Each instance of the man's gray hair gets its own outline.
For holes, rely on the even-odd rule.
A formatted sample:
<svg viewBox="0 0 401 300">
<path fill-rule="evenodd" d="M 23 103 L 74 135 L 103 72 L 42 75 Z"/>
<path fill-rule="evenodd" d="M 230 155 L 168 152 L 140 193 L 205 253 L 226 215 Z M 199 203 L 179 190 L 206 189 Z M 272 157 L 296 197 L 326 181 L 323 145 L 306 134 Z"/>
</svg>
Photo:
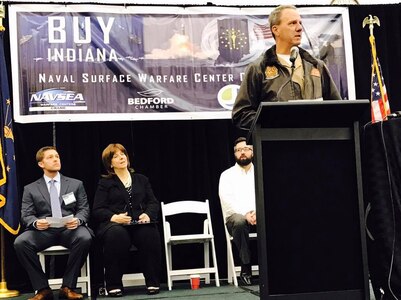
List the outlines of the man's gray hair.
<svg viewBox="0 0 401 300">
<path fill-rule="evenodd" d="M 270 29 L 272 33 L 274 38 L 275 38 L 272 28 L 275 25 L 279 25 L 281 21 L 281 14 L 283 10 L 288 9 L 292 9 L 296 10 L 297 8 L 293 5 L 281 5 L 277 7 L 270 13 L 269 18 L 269 23 Z"/>
</svg>

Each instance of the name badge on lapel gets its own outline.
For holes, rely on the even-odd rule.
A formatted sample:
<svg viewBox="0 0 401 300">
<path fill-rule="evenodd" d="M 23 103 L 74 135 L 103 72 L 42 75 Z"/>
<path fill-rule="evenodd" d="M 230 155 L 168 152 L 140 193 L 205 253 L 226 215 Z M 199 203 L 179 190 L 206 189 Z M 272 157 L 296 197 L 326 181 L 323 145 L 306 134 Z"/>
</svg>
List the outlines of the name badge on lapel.
<svg viewBox="0 0 401 300">
<path fill-rule="evenodd" d="M 75 196 L 73 192 L 69 192 L 71 193 L 68 193 L 64 195 L 62 195 L 62 198 L 66 206 L 67 205 L 71 204 L 75 202 L 76 202 L 76 200 Z"/>
</svg>

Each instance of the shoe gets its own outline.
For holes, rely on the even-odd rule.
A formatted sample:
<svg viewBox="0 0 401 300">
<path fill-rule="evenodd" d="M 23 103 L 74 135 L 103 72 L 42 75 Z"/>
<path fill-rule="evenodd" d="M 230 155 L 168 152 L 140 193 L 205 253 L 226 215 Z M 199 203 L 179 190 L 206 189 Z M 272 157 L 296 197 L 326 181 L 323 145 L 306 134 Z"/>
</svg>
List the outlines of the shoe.
<svg viewBox="0 0 401 300">
<path fill-rule="evenodd" d="M 244 273 L 249 275 L 252 274 L 252 267 L 250 263 L 246 264 L 241 264 L 241 269 L 240 274 Z"/>
<path fill-rule="evenodd" d="M 252 276 L 250 274 L 246 273 L 241 273 L 240 276 L 241 281 L 243 285 L 248 286 L 252 285 Z"/>
<path fill-rule="evenodd" d="M 37 292 L 34 297 L 27 299 L 30 300 L 53 300 L 53 293 L 51 289 L 50 288 L 46 288 Z"/>
<path fill-rule="evenodd" d="M 159 287 L 151 287 L 153 286 L 147 288 L 147 294 L 150 295 L 154 295 L 159 293 Z"/>
<path fill-rule="evenodd" d="M 123 295 L 123 293 L 121 289 L 113 289 L 109 291 L 108 292 L 108 296 L 111 297 L 122 297 Z"/>
<path fill-rule="evenodd" d="M 78 293 L 74 291 L 68 287 L 61 287 L 59 291 L 59 299 L 63 299 L 74 300 L 82 299 L 84 298 L 83 295 Z"/>
<path fill-rule="evenodd" d="M 98 295 L 101 296 L 105 296 L 107 295 L 107 291 L 105 287 L 100 287 L 98 290 Z"/>
</svg>

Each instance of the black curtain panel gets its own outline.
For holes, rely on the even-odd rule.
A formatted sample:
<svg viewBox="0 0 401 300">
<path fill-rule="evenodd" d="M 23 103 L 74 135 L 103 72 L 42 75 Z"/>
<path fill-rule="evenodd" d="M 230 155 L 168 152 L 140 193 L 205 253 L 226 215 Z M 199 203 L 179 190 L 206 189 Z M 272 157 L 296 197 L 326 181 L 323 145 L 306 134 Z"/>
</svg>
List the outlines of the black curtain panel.
<svg viewBox="0 0 401 300">
<path fill-rule="evenodd" d="M 226 273 L 226 253 L 223 222 L 218 194 L 218 183 L 220 174 L 234 163 L 232 143 L 237 136 L 241 133 L 234 128 L 230 120 L 204 120 L 200 121 L 150 121 L 128 122 L 85 122 L 34 124 L 15 124 L 16 140 L 16 151 L 20 197 L 24 186 L 43 175 L 35 160 L 35 152 L 44 145 L 53 145 L 53 131 L 56 137 L 56 145 L 61 158 L 62 174 L 83 180 L 87 192 L 90 205 L 92 205 L 94 196 L 99 178 L 105 173 L 101 160 L 101 154 L 104 148 L 110 143 L 121 143 L 126 147 L 129 153 L 131 165 L 135 171 L 148 176 L 158 200 L 167 203 L 180 200 L 197 200 L 202 201 L 209 199 L 216 241 L 217 255 L 221 264 L 222 275 Z M 10 285 L 14 285 L 23 290 L 29 288 L 29 281 L 17 260 L 13 257 L 12 267 L 7 268 Z M 10 245 L 15 237 L 10 235 L 9 239 Z M 198 253 L 199 262 L 202 258 L 201 253 Z M 162 237 L 162 228 L 160 224 L 160 233 Z M 185 226 L 192 226 L 189 221 Z M 14 254 L 7 254 L 8 258 Z M 185 254 L 181 257 L 190 257 Z M 8 252 L 13 252 L 12 247 Z"/>
<path fill-rule="evenodd" d="M 365 187 L 366 221 L 368 236 L 368 248 L 370 273 L 372 284 L 378 293 L 381 288 L 388 298 L 384 299 L 393 299 L 395 294 L 398 298 L 401 293 L 401 189 L 400 181 L 401 177 L 400 169 L 401 165 L 401 119 L 395 119 L 385 122 L 381 122 L 366 126 L 363 137 L 366 154 L 364 168 Z"/>
</svg>

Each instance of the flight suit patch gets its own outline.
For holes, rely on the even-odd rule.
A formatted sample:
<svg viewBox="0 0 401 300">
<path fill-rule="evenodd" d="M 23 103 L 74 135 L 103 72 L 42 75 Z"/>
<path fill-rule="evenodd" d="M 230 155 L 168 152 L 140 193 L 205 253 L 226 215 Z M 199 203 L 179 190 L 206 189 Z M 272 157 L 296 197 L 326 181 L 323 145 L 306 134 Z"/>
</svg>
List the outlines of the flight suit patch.
<svg viewBox="0 0 401 300">
<path fill-rule="evenodd" d="M 273 66 L 268 66 L 267 68 L 266 66 L 265 73 L 266 79 L 271 79 L 275 78 L 279 76 L 277 67 Z"/>
</svg>

